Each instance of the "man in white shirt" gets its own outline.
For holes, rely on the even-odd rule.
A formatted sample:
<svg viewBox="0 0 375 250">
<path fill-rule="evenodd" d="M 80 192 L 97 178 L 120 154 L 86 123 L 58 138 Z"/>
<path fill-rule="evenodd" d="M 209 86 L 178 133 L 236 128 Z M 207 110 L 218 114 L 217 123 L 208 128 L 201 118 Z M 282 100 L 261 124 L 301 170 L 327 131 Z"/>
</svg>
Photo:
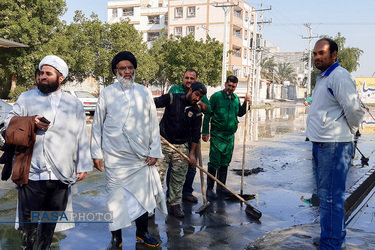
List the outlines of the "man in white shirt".
<svg viewBox="0 0 375 250">
<path fill-rule="evenodd" d="M 89 146 L 85 115 L 82 103 L 76 98 L 62 91 L 61 84 L 68 74 L 68 65 L 59 57 L 49 54 L 39 64 L 40 78 L 35 89 L 25 92 L 20 95 L 6 119 L 5 126 L 7 127 L 13 117 L 18 116 L 23 117 L 34 116 L 36 130 L 36 140 L 33 148 L 28 183 L 19 187 L 20 218 L 23 223 L 23 232 L 22 239 L 23 249 L 33 249 L 38 223 L 26 223 L 31 221 L 31 211 L 65 211 L 69 194 L 69 187 L 78 181 L 83 180 L 87 172 L 92 170 L 92 164 L 89 153 Z M 49 249 L 52 239 L 56 223 L 42 223 L 39 237 L 38 249 Z"/>
<path fill-rule="evenodd" d="M 112 70 L 118 81 L 102 90 L 99 97 L 93 121 L 91 139 L 91 154 L 94 161 L 94 166 L 101 172 L 105 166 L 108 196 L 107 201 L 108 208 L 113 214 L 113 222 L 108 226 L 113 236 L 107 249 L 118 249 L 122 247 L 122 235 L 121 228 L 130 226 L 133 220 L 136 225 L 136 239 L 154 247 L 159 246 L 159 242 L 148 233 L 148 213 L 153 211 L 157 207 L 162 213 L 167 214 L 164 194 L 162 188 L 159 175 L 155 166 L 157 159 L 162 157 L 159 127 L 156 109 L 151 91 L 144 86 L 134 82 L 137 65 L 136 57 L 130 52 L 124 51 L 117 54 L 112 61 Z"/>
<path fill-rule="evenodd" d="M 314 63 L 316 68 L 320 70 L 312 96 L 311 106 L 307 120 L 307 125 L 306 134 L 308 138 L 312 143 L 313 161 L 317 187 L 317 191 L 320 201 L 320 219 L 321 233 L 319 249 L 340 249 L 345 240 L 346 230 L 344 221 L 345 213 L 344 203 L 345 199 L 345 184 L 354 151 L 353 139 L 365 112 L 361 108 L 361 106 L 355 84 L 348 71 L 341 67 L 337 61 L 338 51 L 338 45 L 334 40 L 327 38 L 322 38 L 315 43 L 314 52 Z"/>
</svg>

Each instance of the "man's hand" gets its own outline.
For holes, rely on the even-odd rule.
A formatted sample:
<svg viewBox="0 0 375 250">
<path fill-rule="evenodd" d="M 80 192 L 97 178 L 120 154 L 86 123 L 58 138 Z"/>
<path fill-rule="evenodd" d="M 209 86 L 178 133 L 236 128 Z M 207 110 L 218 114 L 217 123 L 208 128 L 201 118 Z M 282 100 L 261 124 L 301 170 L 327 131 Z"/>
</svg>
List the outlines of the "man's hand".
<svg viewBox="0 0 375 250">
<path fill-rule="evenodd" d="M 202 135 L 202 139 L 205 143 L 206 142 L 209 140 L 209 134 L 205 134 L 207 135 Z"/>
<path fill-rule="evenodd" d="M 189 159 L 189 165 L 194 166 L 198 165 L 197 164 L 195 154 L 195 152 L 190 152 L 189 157 L 190 161 Z"/>
<path fill-rule="evenodd" d="M 245 96 L 245 102 L 249 102 L 247 103 L 251 104 L 252 99 L 251 95 L 247 93 Z"/>
<path fill-rule="evenodd" d="M 78 179 L 76 180 L 77 182 L 82 180 L 86 177 L 87 173 L 88 172 L 80 172 L 82 173 L 77 173 L 76 178 Z"/>
<path fill-rule="evenodd" d="M 41 121 L 42 117 L 43 116 L 36 116 L 34 121 L 37 128 L 41 130 L 47 130 L 49 126 L 49 124 L 47 123 L 45 123 Z"/>
<path fill-rule="evenodd" d="M 149 157 L 147 157 L 145 161 L 145 163 L 149 166 L 155 165 L 157 161 L 157 158 Z"/>
<path fill-rule="evenodd" d="M 94 165 L 94 167 L 100 171 L 101 173 L 103 170 L 103 159 L 93 159 Z"/>
<path fill-rule="evenodd" d="M 201 112 L 205 112 L 207 109 L 208 108 L 207 105 L 200 100 L 197 102 L 197 104 Z"/>
</svg>

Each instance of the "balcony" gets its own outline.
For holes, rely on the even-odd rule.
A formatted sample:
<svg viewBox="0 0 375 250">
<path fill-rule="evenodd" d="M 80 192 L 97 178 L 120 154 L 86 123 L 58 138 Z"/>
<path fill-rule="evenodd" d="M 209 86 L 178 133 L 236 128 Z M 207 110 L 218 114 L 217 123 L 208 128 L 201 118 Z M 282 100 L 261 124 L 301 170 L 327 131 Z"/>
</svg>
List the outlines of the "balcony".
<svg viewBox="0 0 375 250">
<path fill-rule="evenodd" d="M 242 20 L 243 18 L 243 17 L 241 13 L 241 11 L 234 11 L 234 16 L 235 16 Z"/>
</svg>

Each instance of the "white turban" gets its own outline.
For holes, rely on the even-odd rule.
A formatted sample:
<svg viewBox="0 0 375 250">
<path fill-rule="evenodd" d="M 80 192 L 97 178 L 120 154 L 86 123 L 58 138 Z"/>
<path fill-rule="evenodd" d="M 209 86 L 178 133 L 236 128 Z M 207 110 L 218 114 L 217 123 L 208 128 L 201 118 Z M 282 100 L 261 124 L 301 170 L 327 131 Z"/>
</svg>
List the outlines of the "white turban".
<svg viewBox="0 0 375 250">
<path fill-rule="evenodd" d="M 53 67 L 65 77 L 63 78 L 66 78 L 68 74 L 69 70 L 67 65 L 64 60 L 63 61 L 60 57 L 53 55 L 49 55 L 45 57 L 44 57 L 40 63 L 39 64 L 39 69 L 42 70 L 42 66 L 44 65 L 48 65 Z"/>
</svg>

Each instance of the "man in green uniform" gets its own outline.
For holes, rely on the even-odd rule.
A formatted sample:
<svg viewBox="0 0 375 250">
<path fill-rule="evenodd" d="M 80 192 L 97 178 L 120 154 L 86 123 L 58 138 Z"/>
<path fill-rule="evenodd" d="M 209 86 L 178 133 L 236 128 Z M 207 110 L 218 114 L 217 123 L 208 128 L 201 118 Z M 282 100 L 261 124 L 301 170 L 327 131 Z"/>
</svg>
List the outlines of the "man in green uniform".
<svg viewBox="0 0 375 250">
<path fill-rule="evenodd" d="M 194 189 L 192 187 L 196 173 L 196 166 L 189 166 L 188 171 L 186 175 L 186 179 L 183 188 L 182 195 L 182 200 L 197 203 L 198 199 L 193 194 Z M 183 84 L 173 86 L 169 89 L 169 93 L 187 93 L 190 88 L 192 83 L 198 81 L 198 74 L 196 70 L 192 69 L 189 69 L 184 72 Z M 206 95 L 204 95 L 201 100 L 197 103 L 204 115 L 210 111 L 210 106 L 209 101 Z M 168 187 L 170 172 L 171 168 L 169 167 L 167 177 L 167 187 Z M 166 193 L 168 194 L 169 189 Z"/>
<path fill-rule="evenodd" d="M 251 102 L 251 96 L 247 94 L 244 103 L 241 105 L 239 97 L 234 92 L 237 86 L 238 80 L 236 76 L 228 76 L 226 81 L 224 90 L 219 91 L 213 94 L 210 99 L 211 110 L 210 114 L 205 115 L 203 124 L 202 137 L 203 141 L 207 142 L 210 138 L 209 131 L 209 124 L 211 121 L 211 131 L 210 148 L 208 168 L 208 172 L 210 173 L 223 183 L 226 184 L 227 173 L 228 167 L 231 161 L 234 145 L 234 135 L 238 126 L 238 116 L 243 116 L 246 112 L 246 102 Z M 216 188 L 216 194 L 213 190 L 215 181 L 209 177 L 207 177 L 207 191 L 206 195 L 211 198 L 224 197 L 228 192 L 218 184 Z"/>
</svg>

